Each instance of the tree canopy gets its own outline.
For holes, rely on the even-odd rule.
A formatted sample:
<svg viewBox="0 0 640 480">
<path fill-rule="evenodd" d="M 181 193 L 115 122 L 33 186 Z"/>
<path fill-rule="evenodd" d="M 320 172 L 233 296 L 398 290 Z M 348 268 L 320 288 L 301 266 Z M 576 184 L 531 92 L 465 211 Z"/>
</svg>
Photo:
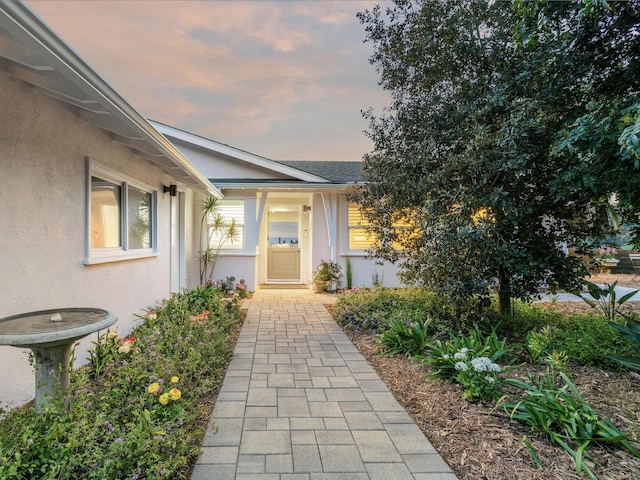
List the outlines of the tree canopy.
<svg viewBox="0 0 640 480">
<path fill-rule="evenodd" d="M 606 215 L 612 194 L 617 192 L 621 212 L 630 218 L 637 214 L 638 148 L 632 132 L 638 125 L 638 17 L 638 1 L 610 5 L 603 1 L 568 2 L 495 2 L 438 0 L 412 1 L 398 0 L 384 9 L 379 6 L 358 15 L 375 50 L 370 60 L 380 73 L 380 85 L 391 92 L 392 103 L 382 115 L 366 112 L 375 149 L 364 158 L 364 183 L 351 197 L 360 204 L 379 241 L 372 254 L 401 263 L 404 281 L 423 284 L 458 297 L 487 294 L 491 285 L 496 284 L 502 312 L 508 310 L 511 298 L 528 298 L 542 286 L 577 290 L 587 269 L 581 259 L 567 256 L 567 247 L 581 248 L 611 232 Z"/>
</svg>

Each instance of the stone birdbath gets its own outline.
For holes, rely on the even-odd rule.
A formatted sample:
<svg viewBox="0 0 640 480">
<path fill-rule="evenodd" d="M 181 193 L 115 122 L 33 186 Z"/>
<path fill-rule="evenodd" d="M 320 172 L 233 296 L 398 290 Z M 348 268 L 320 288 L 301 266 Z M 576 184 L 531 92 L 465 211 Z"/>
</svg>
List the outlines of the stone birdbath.
<svg viewBox="0 0 640 480">
<path fill-rule="evenodd" d="M 75 341 L 92 333 L 110 326 L 116 322 L 117 317 L 108 311 L 94 308 L 64 308 L 25 313 L 0 319 L 0 344 L 32 349 L 35 359 L 35 373 L 36 377 L 35 398 L 36 410 L 40 413 L 62 403 L 66 406 L 68 397 L 70 365 L 70 351 Z"/>
</svg>

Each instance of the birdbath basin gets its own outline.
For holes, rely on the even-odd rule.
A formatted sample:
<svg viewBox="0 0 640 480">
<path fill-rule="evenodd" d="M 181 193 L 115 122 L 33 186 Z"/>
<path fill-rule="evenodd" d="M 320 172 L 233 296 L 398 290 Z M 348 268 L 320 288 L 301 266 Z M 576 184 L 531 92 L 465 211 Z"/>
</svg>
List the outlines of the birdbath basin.
<svg viewBox="0 0 640 480">
<path fill-rule="evenodd" d="M 110 326 L 116 322 L 117 317 L 108 311 L 94 308 L 63 308 L 25 313 L 0 319 L 0 344 L 23 348 L 29 348 L 33 351 L 35 359 L 36 388 L 35 397 L 36 410 L 40 412 L 61 404 L 66 406 L 69 387 L 70 351 L 75 341 L 92 333 Z"/>
</svg>

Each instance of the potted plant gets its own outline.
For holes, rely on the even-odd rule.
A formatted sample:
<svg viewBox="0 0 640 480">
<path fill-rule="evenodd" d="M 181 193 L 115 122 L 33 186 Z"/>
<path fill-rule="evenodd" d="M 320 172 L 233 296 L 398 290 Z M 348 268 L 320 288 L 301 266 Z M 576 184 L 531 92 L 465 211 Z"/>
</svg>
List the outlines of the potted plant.
<svg viewBox="0 0 640 480">
<path fill-rule="evenodd" d="M 321 262 L 314 274 L 313 280 L 315 285 L 316 292 L 320 293 L 337 290 L 342 274 L 342 269 L 338 264 L 334 262 L 321 260 Z"/>
<path fill-rule="evenodd" d="M 619 263 L 619 259 L 615 258 L 617 251 L 614 247 L 610 247 L 605 245 L 602 245 L 599 250 L 599 255 L 597 259 L 596 259 L 601 266 L 606 267 L 611 267 L 615 266 Z"/>
</svg>

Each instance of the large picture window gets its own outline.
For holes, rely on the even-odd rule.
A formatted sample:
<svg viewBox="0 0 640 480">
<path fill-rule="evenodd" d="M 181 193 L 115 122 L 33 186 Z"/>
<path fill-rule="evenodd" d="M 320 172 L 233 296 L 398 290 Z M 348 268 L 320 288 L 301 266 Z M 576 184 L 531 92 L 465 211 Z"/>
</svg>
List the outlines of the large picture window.
<svg viewBox="0 0 640 480">
<path fill-rule="evenodd" d="M 155 240 L 156 222 L 155 197 L 156 193 L 153 189 L 97 164 L 90 163 L 88 237 L 88 248 L 87 263 L 92 263 L 155 254 L 156 250 Z"/>
</svg>

